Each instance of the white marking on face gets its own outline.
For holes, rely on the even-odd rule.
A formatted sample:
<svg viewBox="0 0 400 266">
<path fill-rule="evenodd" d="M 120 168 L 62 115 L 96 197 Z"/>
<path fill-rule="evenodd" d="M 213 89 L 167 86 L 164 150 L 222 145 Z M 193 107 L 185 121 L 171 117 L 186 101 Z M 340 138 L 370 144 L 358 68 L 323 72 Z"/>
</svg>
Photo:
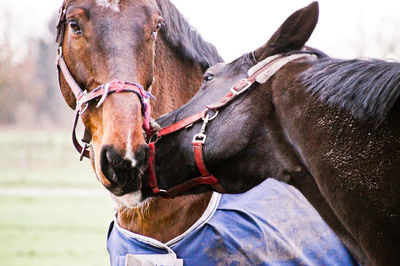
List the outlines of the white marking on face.
<svg viewBox="0 0 400 266">
<path fill-rule="evenodd" d="M 134 154 L 132 151 L 131 131 L 132 130 L 129 130 L 127 138 L 127 143 L 126 150 L 125 159 L 130 160 L 133 168 L 136 166 L 137 162 L 135 159 Z"/>
<path fill-rule="evenodd" d="M 111 193 L 110 193 L 112 197 L 117 204 L 117 208 L 119 209 L 123 207 L 131 208 L 135 208 L 139 207 L 143 204 L 144 200 L 143 202 L 142 192 L 141 191 L 137 191 L 135 192 L 129 193 L 119 197 L 114 195 Z"/>
<path fill-rule="evenodd" d="M 110 8 L 114 11 L 116 12 L 120 12 L 119 5 L 120 0 L 96 0 L 97 5 L 100 6 L 108 8 Z"/>
</svg>

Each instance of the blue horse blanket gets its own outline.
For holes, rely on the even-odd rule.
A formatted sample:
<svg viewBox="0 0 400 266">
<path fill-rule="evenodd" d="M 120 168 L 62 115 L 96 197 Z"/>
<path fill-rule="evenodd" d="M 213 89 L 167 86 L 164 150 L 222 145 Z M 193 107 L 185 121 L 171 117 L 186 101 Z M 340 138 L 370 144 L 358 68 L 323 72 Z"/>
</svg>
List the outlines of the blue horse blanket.
<svg viewBox="0 0 400 266">
<path fill-rule="evenodd" d="M 207 209 L 201 218 L 184 234 L 166 243 L 130 232 L 118 226 L 116 221 L 111 223 L 108 237 L 107 246 L 112 266 L 131 265 L 348 265 L 357 264 L 346 248 L 299 191 L 291 186 L 272 179 L 268 179 L 261 184 L 244 194 L 222 194 L 214 193 Z"/>
</svg>

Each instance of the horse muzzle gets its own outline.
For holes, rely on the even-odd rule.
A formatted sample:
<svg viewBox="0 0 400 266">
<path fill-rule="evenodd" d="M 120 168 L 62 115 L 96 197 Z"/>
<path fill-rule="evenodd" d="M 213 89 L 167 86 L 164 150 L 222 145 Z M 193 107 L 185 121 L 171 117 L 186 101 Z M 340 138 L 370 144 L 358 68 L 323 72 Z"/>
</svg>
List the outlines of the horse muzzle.
<svg viewBox="0 0 400 266">
<path fill-rule="evenodd" d="M 100 169 L 104 176 L 111 184 L 106 188 L 116 196 L 122 196 L 126 194 L 138 191 L 142 188 L 142 180 L 148 166 L 149 156 L 149 150 L 147 145 L 140 145 L 134 154 L 129 152 L 123 155 L 119 152 L 111 145 L 106 145 L 102 147 L 100 154 Z"/>
</svg>

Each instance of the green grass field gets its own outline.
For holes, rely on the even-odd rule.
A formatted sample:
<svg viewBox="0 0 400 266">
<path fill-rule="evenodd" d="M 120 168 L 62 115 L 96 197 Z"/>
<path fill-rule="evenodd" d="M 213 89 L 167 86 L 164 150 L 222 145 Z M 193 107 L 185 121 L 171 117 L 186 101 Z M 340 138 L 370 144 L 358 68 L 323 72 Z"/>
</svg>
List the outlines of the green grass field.
<svg viewBox="0 0 400 266">
<path fill-rule="evenodd" d="M 109 265 L 106 247 L 106 236 L 109 224 L 113 215 L 113 203 L 98 183 L 93 173 L 89 162 L 79 162 L 78 155 L 74 150 L 70 141 L 69 133 L 55 131 L 49 132 L 39 131 L 5 130 L 0 129 L 0 190 L 4 192 L 0 197 L 0 266 L 33 265 L 49 266 L 60 265 Z M 36 192 L 29 196 L 12 193 L 21 190 Z M 73 194 L 69 195 L 68 191 L 79 191 L 79 195 Z M 48 192 L 66 191 L 60 195 Z M 99 192 L 86 195 L 84 191 Z"/>
</svg>

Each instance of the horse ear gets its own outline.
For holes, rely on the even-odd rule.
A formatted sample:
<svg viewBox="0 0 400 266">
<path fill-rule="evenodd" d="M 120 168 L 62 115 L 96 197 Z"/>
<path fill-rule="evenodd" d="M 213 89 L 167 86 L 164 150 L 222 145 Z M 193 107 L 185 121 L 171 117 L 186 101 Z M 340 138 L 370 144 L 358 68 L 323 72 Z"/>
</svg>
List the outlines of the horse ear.
<svg viewBox="0 0 400 266">
<path fill-rule="evenodd" d="M 301 49 L 310 37 L 317 23 L 318 19 L 319 9 L 318 2 L 313 2 L 308 6 L 293 13 L 280 27 L 272 36 L 268 42 L 263 46 L 254 51 L 254 55 L 259 62 L 269 56 L 290 51 Z"/>
</svg>

